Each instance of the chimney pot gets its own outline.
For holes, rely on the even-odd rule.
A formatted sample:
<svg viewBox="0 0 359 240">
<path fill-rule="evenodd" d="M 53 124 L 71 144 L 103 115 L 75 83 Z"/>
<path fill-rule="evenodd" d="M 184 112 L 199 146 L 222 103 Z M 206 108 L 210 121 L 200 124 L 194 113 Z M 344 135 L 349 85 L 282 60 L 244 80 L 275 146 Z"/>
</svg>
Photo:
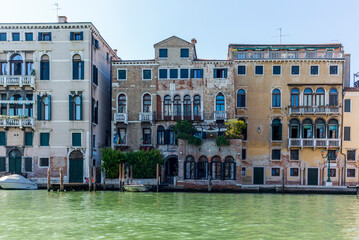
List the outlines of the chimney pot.
<svg viewBox="0 0 359 240">
<path fill-rule="evenodd" d="M 58 16 L 58 22 L 61 23 L 67 23 L 67 17 L 65 16 Z"/>
</svg>

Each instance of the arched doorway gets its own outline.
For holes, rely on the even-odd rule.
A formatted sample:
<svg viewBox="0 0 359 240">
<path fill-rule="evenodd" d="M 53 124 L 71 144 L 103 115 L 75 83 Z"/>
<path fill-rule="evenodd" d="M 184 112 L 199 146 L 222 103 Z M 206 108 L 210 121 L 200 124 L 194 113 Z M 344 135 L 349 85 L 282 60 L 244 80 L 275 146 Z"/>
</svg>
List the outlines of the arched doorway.
<svg viewBox="0 0 359 240">
<path fill-rule="evenodd" d="M 166 158 L 164 166 L 165 166 L 165 182 L 171 184 L 175 183 L 174 182 L 174 177 L 178 176 L 178 157 L 174 155 L 170 156 L 169 156 Z"/>
<path fill-rule="evenodd" d="M 70 154 L 69 159 L 69 182 L 83 182 L 83 154 L 79 151 L 74 151 Z"/>
<path fill-rule="evenodd" d="M 22 167 L 21 156 L 21 152 L 19 150 L 15 149 L 9 152 L 9 172 L 12 173 L 21 174 Z"/>
</svg>

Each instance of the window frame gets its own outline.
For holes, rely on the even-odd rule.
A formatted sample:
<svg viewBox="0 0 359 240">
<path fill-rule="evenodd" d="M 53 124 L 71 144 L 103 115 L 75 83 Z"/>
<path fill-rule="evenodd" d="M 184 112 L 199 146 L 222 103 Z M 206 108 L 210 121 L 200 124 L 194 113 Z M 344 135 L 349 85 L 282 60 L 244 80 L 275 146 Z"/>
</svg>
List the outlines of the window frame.
<svg viewBox="0 0 359 240">
<path fill-rule="evenodd" d="M 23 166 L 24 172 L 28 173 L 32 173 L 34 170 L 34 158 L 30 156 L 23 156 L 23 162 L 24 162 Z M 31 159 L 31 171 L 27 171 L 26 164 L 26 159 Z"/>
<path fill-rule="evenodd" d="M 272 148 L 271 151 L 271 161 L 281 161 L 281 149 L 279 148 Z M 273 156 L 273 152 L 275 151 L 279 151 L 279 159 L 274 159 Z"/>
<path fill-rule="evenodd" d="M 147 145 L 145 146 L 152 145 L 152 132 L 150 127 L 146 127 L 142 128 L 142 140 L 141 145 Z M 149 139 L 148 137 L 146 143 L 145 141 L 145 135 L 148 136 L 147 135 L 149 136 Z M 145 134 L 145 129 L 146 130 L 149 130 L 149 134 L 147 133 Z"/>
<path fill-rule="evenodd" d="M 180 51 L 180 58 L 183 59 L 188 59 L 190 55 L 189 52 L 189 48 L 181 48 Z M 188 52 L 188 56 L 182 56 L 182 50 L 187 50 Z"/>
<path fill-rule="evenodd" d="M 119 137 L 119 141 L 118 145 L 123 146 L 127 146 L 127 128 L 125 127 L 121 127 L 116 130 L 118 131 L 116 131 Z M 124 141 L 123 143 L 121 140 L 121 130 L 123 130 L 125 136 Z"/>
<path fill-rule="evenodd" d="M 329 65 L 329 74 L 327 75 L 332 76 L 338 76 L 339 74 L 339 66 L 337 65 Z M 331 67 L 336 67 L 336 74 L 331 74 Z"/>
<path fill-rule="evenodd" d="M 71 132 L 71 146 L 74 147 L 82 147 L 83 143 L 82 145 L 82 134 L 83 133 L 79 132 L 75 131 L 77 132 Z M 75 136 L 79 136 L 80 137 L 79 142 L 80 140 L 80 145 L 74 145 L 75 141 L 73 140 L 75 140 Z"/>
<path fill-rule="evenodd" d="M 243 161 L 247 161 L 247 148 L 242 148 L 241 156 L 241 160 Z M 245 156 L 245 158 L 242 157 Z M 244 153 L 246 154 L 243 154 Z"/>
<path fill-rule="evenodd" d="M 39 135 L 40 135 L 39 138 L 39 146 L 42 147 L 50 147 L 50 132 L 40 132 Z M 42 134 L 48 134 L 48 145 L 42 145 L 42 139 L 41 141 L 42 137 L 43 136 L 45 136 Z"/>
<path fill-rule="evenodd" d="M 183 79 L 188 80 L 190 77 L 190 69 L 186 68 L 183 68 L 179 69 L 179 79 Z M 187 77 L 182 77 L 182 70 L 187 70 Z"/>
<path fill-rule="evenodd" d="M 319 76 L 320 74 L 320 66 L 318 65 L 310 65 L 309 68 L 309 75 L 312 76 Z M 318 69 L 318 73 L 316 74 L 312 74 L 312 67 L 317 67 Z"/>
<path fill-rule="evenodd" d="M 281 76 L 282 74 L 282 66 L 280 65 L 273 65 L 272 68 L 272 76 Z M 276 68 L 279 67 L 279 74 L 275 74 L 274 71 L 275 66 Z"/>
<path fill-rule="evenodd" d="M 214 73 L 215 71 L 215 78 L 213 75 L 213 79 L 227 79 L 228 77 L 228 68 L 224 67 L 215 67 L 216 68 L 213 68 Z M 218 77 L 218 71 L 221 71 L 221 74 L 219 74 L 223 76 L 222 77 Z"/>
<path fill-rule="evenodd" d="M 281 177 L 281 168 L 279 167 L 271 167 L 271 177 Z M 279 170 L 279 174 L 277 175 L 273 175 L 274 172 L 273 171 L 274 169 L 278 169 Z"/>
<path fill-rule="evenodd" d="M 159 68 L 158 71 L 158 79 L 161 80 L 165 80 L 169 79 L 169 76 L 168 71 L 169 73 L 168 69 L 164 68 Z M 161 69 L 163 72 L 166 71 L 166 77 L 164 78 L 161 77 Z"/>
<path fill-rule="evenodd" d="M 38 156 L 38 167 L 41 168 L 50 168 L 51 165 L 50 160 L 50 156 Z M 48 159 L 48 166 L 43 166 L 39 163 L 41 163 L 40 159 Z"/>
<path fill-rule="evenodd" d="M 343 131 L 343 141 L 351 141 L 351 127 L 349 126 L 344 126 Z M 346 129 L 349 129 L 349 136 L 346 135 L 345 132 L 346 134 Z"/>
<path fill-rule="evenodd" d="M 292 177 L 297 177 L 298 178 L 300 174 L 299 173 L 299 168 L 297 167 L 291 167 L 289 170 L 289 176 Z M 293 171 L 292 173 L 292 169 L 298 169 L 297 170 L 297 175 L 294 175 L 294 170 Z"/>
<path fill-rule="evenodd" d="M 12 39 L 12 41 L 16 41 L 17 42 L 21 41 L 21 37 L 20 32 L 13 32 L 11 33 Z M 18 40 L 14 40 L 14 36 L 17 36 L 18 38 Z"/>
<path fill-rule="evenodd" d="M 7 33 L 5 32 L 0 32 L 0 37 L 0 42 L 5 41 L 7 41 Z M 5 39 L 3 40 L 1 40 L 2 38 L 1 37 L 4 36 L 5 36 Z"/>
<path fill-rule="evenodd" d="M 246 106 L 247 100 L 247 93 L 245 89 L 241 88 L 240 87 L 237 91 L 237 92 L 236 96 L 237 94 L 236 108 L 240 108 L 242 109 L 247 108 L 247 104 Z M 243 96 L 244 94 L 244 102 L 243 104 L 239 104 L 240 96 Z M 240 91 L 243 91 L 243 94 L 239 94 Z"/>
<path fill-rule="evenodd" d="M 167 59 L 168 57 L 168 48 L 159 48 L 158 51 L 159 51 L 158 54 L 158 58 L 161 59 Z M 161 56 L 161 50 L 166 50 L 166 56 L 165 57 Z"/>
<path fill-rule="evenodd" d="M 178 70 L 180 69 L 174 68 L 170 68 L 169 71 L 169 79 L 172 80 L 179 79 L 179 71 Z M 177 77 L 176 75 L 176 77 L 172 77 L 171 74 L 174 73 L 176 72 Z"/>
<path fill-rule="evenodd" d="M 352 105 L 351 107 L 352 103 L 352 102 L 350 98 L 348 99 L 344 99 L 344 112 L 349 112 L 350 113 L 352 109 Z M 349 111 L 346 111 L 346 102 L 349 101 Z"/>
<path fill-rule="evenodd" d="M 280 88 L 274 88 L 272 89 L 271 100 L 271 108 L 278 108 L 278 109 L 282 108 L 282 92 Z M 273 105 L 274 101 L 273 103 L 273 97 L 276 96 L 276 100 L 277 100 L 279 95 L 279 106 L 275 106 Z M 278 93 L 274 93 L 275 90 L 277 90 L 280 92 Z M 277 101 L 274 102 L 277 103 Z"/>
<path fill-rule="evenodd" d="M 127 68 L 121 68 L 117 69 L 117 80 L 120 81 L 127 81 Z M 125 79 L 120 79 L 119 76 L 119 72 L 121 71 L 125 71 Z"/>
<path fill-rule="evenodd" d="M 151 81 L 153 78 L 152 73 L 152 69 L 150 68 L 143 68 L 142 71 L 142 80 L 145 81 Z M 145 71 L 150 71 L 150 78 L 144 78 L 145 75 L 144 74 Z"/>
<path fill-rule="evenodd" d="M 347 168 L 347 170 L 346 177 L 349 178 L 355 178 L 356 176 L 356 169 L 354 168 Z M 354 172 L 354 176 L 349 176 L 349 171 L 350 171 L 353 170 Z"/>
<path fill-rule="evenodd" d="M 247 66 L 245 65 L 238 65 L 237 68 L 237 75 L 242 76 L 246 76 L 247 70 Z M 239 71 L 239 67 L 244 67 L 244 74 L 240 74 Z"/>
<path fill-rule="evenodd" d="M 264 65 L 255 65 L 254 68 L 254 75 L 257 76 L 263 76 L 264 74 Z M 262 69 L 262 74 L 255 73 L 257 72 L 257 67 L 261 67 Z"/>
<path fill-rule="evenodd" d="M 300 65 L 291 65 L 290 74 L 292 76 L 300 76 Z M 298 67 L 298 74 L 293 74 L 293 69 L 292 68 L 294 67 Z"/>
<path fill-rule="evenodd" d="M 347 152 L 347 161 L 354 162 L 356 161 L 356 149 L 348 149 Z M 354 155 L 354 159 L 349 159 L 349 152 L 354 152 L 353 157 Z"/>
<path fill-rule="evenodd" d="M 289 161 L 293 161 L 298 162 L 300 158 L 299 156 L 300 152 L 299 149 L 290 149 L 289 155 L 290 153 L 289 160 Z M 292 159 L 292 155 L 293 157 L 292 151 L 297 151 L 298 153 L 297 152 L 298 159 Z"/>
</svg>

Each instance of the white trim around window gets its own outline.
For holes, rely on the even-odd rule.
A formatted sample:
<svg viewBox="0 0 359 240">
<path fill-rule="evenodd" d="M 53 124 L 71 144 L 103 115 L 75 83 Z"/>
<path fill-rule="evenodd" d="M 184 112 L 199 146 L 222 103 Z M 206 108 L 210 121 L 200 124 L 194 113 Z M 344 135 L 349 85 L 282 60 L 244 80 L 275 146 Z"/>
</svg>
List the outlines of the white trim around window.
<svg viewBox="0 0 359 240">
<path fill-rule="evenodd" d="M 282 74 L 282 65 L 281 65 L 276 64 L 272 65 L 272 76 L 281 76 Z M 274 67 L 279 67 L 280 69 L 280 74 L 274 74 Z"/>
<path fill-rule="evenodd" d="M 294 65 L 290 65 L 290 75 L 293 76 L 300 76 L 300 69 L 301 69 L 300 65 L 296 64 L 292 64 Z M 292 74 L 292 67 L 294 66 L 298 66 L 299 68 L 299 73 L 297 74 Z"/>
<path fill-rule="evenodd" d="M 151 81 L 153 78 L 153 72 L 151 68 L 143 68 L 142 70 L 142 80 L 145 81 Z M 145 79 L 143 78 L 144 76 L 144 70 L 150 70 L 151 72 L 151 78 L 149 79 Z"/>
<path fill-rule="evenodd" d="M 259 65 L 254 65 L 254 75 L 257 76 L 263 76 L 264 74 L 264 65 L 261 65 L 257 64 Z M 262 66 L 263 68 L 263 73 L 261 74 L 256 74 L 256 67 L 258 66 Z"/>
<path fill-rule="evenodd" d="M 247 65 L 242 64 L 238 64 L 240 65 L 237 65 L 237 70 L 236 68 L 237 72 L 237 75 L 242 76 L 246 76 L 247 74 Z M 245 70 L 245 74 L 239 74 L 238 68 L 239 66 L 243 66 Z"/>
<path fill-rule="evenodd" d="M 50 161 L 50 157 L 48 156 L 38 156 L 38 167 L 41 168 L 50 168 L 51 164 Z M 40 159 L 48 159 L 48 166 L 41 166 L 40 163 Z"/>
<path fill-rule="evenodd" d="M 335 64 L 330 64 L 332 65 L 329 65 L 328 71 L 328 75 L 331 76 L 339 76 L 339 65 Z M 336 66 L 337 68 L 337 74 L 331 74 L 330 71 L 330 67 L 332 66 Z"/>
<path fill-rule="evenodd" d="M 316 64 L 312 64 L 314 65 L 309 65 L 309 75 L 312 76 L 320 76 L 320 66 Z M 318 68 L 318 74 L 311 74 L 311 67 L 313 66 L 317 66 Z"/>
<path fill-rule="evenodd" d="M 117 74 L 116 79 L 119 81 L 126 81 L 128 76 L 128 72 L 127 68 L 118 68 L 117 70 Z M 117 78 L 119 77 L 119 71 L 121 70 L 125 70 L 126 75 L 125 79 L 121 79 Z"/>
<path fill-rule="evenodd" d="M 271 148 L 270 151 L 270 157 L 271 161 L 281 161 L 281 157 L 282 153 L 281 150 L 283 149 L 279 148 Z M 273 151 L 274 150 L 279 150 L 280 152 L 280 157 L 279 155 L 280 159 L 273 159 L 272 157 L 273 153 L 272 155 Z"/>
<path fill-rule="evenodd" d="M 282 105 L 283 101 L 282 103 L 283 93 L 281 87 L 273 87 L 271 91 L 271 96 L 269 97 L 271 97 L 270 101 L 271 109 L 281 109 L 283 104 Z M 280 106 L 278 107 L 273 107 L 273 92 L 276 88 L 277 89 L 280 91 Z"/>
</svg>

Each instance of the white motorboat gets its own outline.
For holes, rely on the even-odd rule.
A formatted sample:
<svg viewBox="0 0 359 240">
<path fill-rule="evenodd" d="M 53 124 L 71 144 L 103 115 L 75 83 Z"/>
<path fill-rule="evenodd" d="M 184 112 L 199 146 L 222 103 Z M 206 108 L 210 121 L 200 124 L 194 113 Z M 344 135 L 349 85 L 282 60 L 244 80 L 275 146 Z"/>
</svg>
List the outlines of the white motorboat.
<svg viewBox="0 0 359 240">
<path fill-rule="evenodd" d="M 34 190 L 38 188 L 37 184 L 25 178 L 20 175 L 16 174 L 14 174 L 10 175 L 4 176 L 0 178 L 0 185 L 2 189 L 6 189 L 25 190 Z"/>
<path fill-rule="evenodd" d="M 136 185 L 132 184 L 130 185 L 124 185 L 125 190 L 129 192 L 148 192 L 150 190 L 151 186 L 141 185 L 143 184 L 139 185 Z"/>
</svg>

